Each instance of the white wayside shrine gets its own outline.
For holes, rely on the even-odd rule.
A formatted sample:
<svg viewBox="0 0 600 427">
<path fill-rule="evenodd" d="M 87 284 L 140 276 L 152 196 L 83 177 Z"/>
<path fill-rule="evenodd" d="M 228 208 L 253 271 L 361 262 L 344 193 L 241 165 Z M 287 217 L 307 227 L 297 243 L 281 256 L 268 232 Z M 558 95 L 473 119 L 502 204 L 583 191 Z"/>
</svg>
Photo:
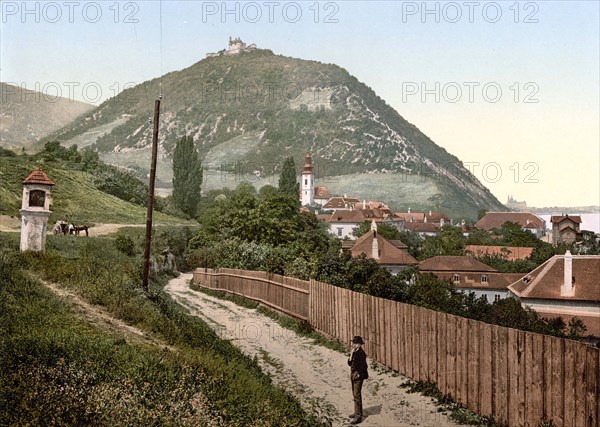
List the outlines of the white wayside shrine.
<svg viewBox="0 0 600 427">
<path fill-rule="evenodd" d="M 38 167 L 22 181 L 23 187 L 22 206 L 20 213 L 22 218 L 21 227 L 20 250 L 25 251 L 29 250 L 34 251 L 44 251 L 46 240 L 46 234 L 48 219 L 51 213 L 49 209 L 51 200 L 51 188 L 56 184 Z"/>
<path fill-rule="evenodd" d="M 306 153 L 305 162 L 301 178 L 301 206 L 314 206 L 314 175 L 313 171 L 312 158 L 310 153 Z"/>
</svg>

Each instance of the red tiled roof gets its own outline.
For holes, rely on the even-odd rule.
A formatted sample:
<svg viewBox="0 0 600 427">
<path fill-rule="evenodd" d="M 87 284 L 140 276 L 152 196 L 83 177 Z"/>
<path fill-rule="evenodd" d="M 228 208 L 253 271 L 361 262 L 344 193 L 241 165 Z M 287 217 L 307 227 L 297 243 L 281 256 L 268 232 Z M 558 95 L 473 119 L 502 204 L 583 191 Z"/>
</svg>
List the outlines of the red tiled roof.
<svg viewBox="0 0 600 427">
<path fill-rule="evenodd" d="M 478 289 L 482 290 L 487 289 L 494 289 L 507 290 L 508 286 L 523 277 L 524 273 L 511 273 L 489 272 L 468 272 L 460 271 L 454 272 L 438 271 L 433 273 L 438 278 L 452 282 L 456 288 L 469 290 L 472 289 Z M 453 282 L 454 273 L 459 275 L 459 282 Z M 486 281 L 481 280 L 483 275 L 488 280 Z"/>
<path fill-rule="evenodd" d="M 27 176 L 22 182 L 22 184 L 37 184 L 48 185 L 52 186 L 56 184 L 44 173 L 40 167 L 36 167 L 36 169 Z"/>
<path fill-rule="evenodd" d="M 506 260 L 513 261 L 520 259 L 524 259 L 530 256 L 534 248 L 528 247 L 497 246 L 473 245 L 465 245 L 465 251 L 470 254 L 477 257 L 488 255 L 495 255 L 506 256 Z"/>
<path fill-rule="evenodd" d="M 436 212 L 429 214 L 425 214 L 426 221 L 429 222 L 437 222 L 439 223 L 443 218 L 444 222 L 445 222 L 449 223 L 450 220 L 448 216 L 442 213 L 437 213 Z"/>
<path fill-rule="evenodd" d="M 348 207 L 356 205 L 361 202 L 357 199 L 353 198 L 333 197 L 322 207 L 325 209 L 350 208 Z"/>
<path fill-rule="evenodd" d="M 471 256 L 434 256 L 436 257 L 429 258 L 423 261 L 419 264 L 419 270 L 429 272 L 440 271 L 463 272 L 496 272 L 497 270 L 477 260 Z"/>
<path fill-rule="evenodd" d="M 509 290 L 520 298 L 563 300 L 576 300 L 600 302 L 600 281 L 599 277 L 600 267 L 600 255 L 572 255 L 572 269 L 574 296 L 561 296 L 561 287 L 564 282 L 564 255 L 555 255 L 544 263 L 510 286 Z"/>
<path fill-rule="evenodd" d="M 513 222 L 519 224 L 521 227 L 545 229 L 545 221 L 541 218 L 531 213 L 523 212 L 489 212 L 476 223 L 475 223 L 474 227 L 480 230 L 489 231 L 501 229 L 503 224 L 507 222 Z"/>
<path fill-rule="evenodd" d="M 328 199 L 332 197 L 331 194 L 327 188 L 328 187 L 322 186 L 316 186 L 314 190 L 314 197 L 319 199 L 323 199 L 327 198 Z"/>
<path fill-rule="evenodd" d="M 410 231 L 417 233 L 421 232 L 425 233 L 426 232 L 434 232 L 436 233 L 440 231 L 440 227 L 434 223 L 412 222 L 404 222 L 404 227 Z"/>
<path fill-rule="evenodd" d="M 422 222 L 424 221 L 425 213 L 410 213 L 396 212 L 395 215 L 406 222 L 411 222 L 409 221 L 418 222 Z"/>
<path fill-rule="evenodd" d="M 575 223 L 580 223 L 582 222 L 581 217 L 580 215 L 571 216 L 567 214 L 568 215 L 560 216 L 551 216 L 551 223 L 555 223 L 558 224 L 565 220 L 570 220 Z"/>
<path fill-rule="evenodd" d="M 400 249 L 377 233 L 377 243 L 380 254 L 377 260 L 378 264 L 393 265 L 417 265 L 418 261 L 410 255 L 404 250 Z M 368 258 L 373 258 L 372 248 L 374 237 L 373 231 L 369 231 L 355 241 L 356 242 L 350 250 L 353 257 L 359 256 L 361 253 L 365 253 Z"/>
</svg>

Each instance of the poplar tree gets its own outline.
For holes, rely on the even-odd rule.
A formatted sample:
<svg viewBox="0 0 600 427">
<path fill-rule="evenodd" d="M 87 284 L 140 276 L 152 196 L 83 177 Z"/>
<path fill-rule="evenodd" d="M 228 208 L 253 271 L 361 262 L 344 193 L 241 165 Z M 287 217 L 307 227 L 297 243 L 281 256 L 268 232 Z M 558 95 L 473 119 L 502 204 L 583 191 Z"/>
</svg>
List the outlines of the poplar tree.
<svg viewBox="0 0 600 427">
<path fill-rule="evenodd" d="M 287 157 L 284 162 L 282 166 L 282 170 L 279 179 L 279 191 L 284 194 L 297 198 L 299 197 L 299 185 L 297 181 L 296 169 L 293 157 Z"/>
<path fill-rule="evenodd" d="M 202 164 L 198 152 L 195 147 L 193 139 L 190 135 L 180 139 L 176 144 L 173 156 L 173 198 L 176 206 L 185 213 L 191 217 L 195 217 L 197 211 L 197 207 L 201 196 L 201 187 L 203 176 Z"/>
</svg>

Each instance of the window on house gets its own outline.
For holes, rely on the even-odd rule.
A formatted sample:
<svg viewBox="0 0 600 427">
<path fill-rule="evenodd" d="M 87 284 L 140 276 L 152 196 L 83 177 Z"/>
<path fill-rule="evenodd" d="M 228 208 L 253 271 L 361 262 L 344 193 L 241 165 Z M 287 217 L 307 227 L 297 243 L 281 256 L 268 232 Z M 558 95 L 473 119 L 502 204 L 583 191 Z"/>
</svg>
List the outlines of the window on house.
<svg viewBox="0 0 600 427">
<path fill-rule="evenodd" d="M 482 275 L 481 278 L 481 283 L 486 283 L 487 285 L 488 281 L 488 276 L 486 275 Z"/>
<path fill-rule="evenodd" d="M 494 302 L 496 302 L 500 301 L 501 297 L 499 294 L 496 294 L 494 297 Z"/>
<path fill-rule="evenodd" d="M 305 187 L 307 185 L 308 181 L 309 180 L 305 179 Z"/>
<path fill-rule="evenodd" d="M 458 274 L 454 274 L 452 278 L 452 281 L 455 283 L 460 282 L 460 275 Z"/>
<path fill-rule="evenodd" d="M 343 229 L 342 227 L 338 227 L 337 230 L 338 237 L 339 236 L 341 237 L 343 233 Z"/>
</svg>

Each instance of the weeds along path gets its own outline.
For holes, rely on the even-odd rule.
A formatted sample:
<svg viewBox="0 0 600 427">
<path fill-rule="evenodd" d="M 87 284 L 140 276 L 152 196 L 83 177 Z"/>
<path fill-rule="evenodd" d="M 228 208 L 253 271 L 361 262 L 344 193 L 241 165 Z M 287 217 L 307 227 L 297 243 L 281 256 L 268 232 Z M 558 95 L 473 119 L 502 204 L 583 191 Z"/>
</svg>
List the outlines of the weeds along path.
<svg viewBox="0 0 600 427">
<path fill-rule="evenodd" d="M 256 356 L 261 366 L 271 377 L 274 383 L 290 392 L 299 399 L 306 410 L 315 412 L 321 417 L 331 419 L 335 426 L 347 425 L 353 409 L 349 369 L 346 355 L 319 345 L 313 344 L 312 340 L 298 335 L 290 330 L 284 329 L 273 320 L 259 313 L 254 309 L 243 308 L 233 303 L 190 289 L 189 284 L 193 274 L 181 274 L 178 278 L 172 279 L 164 289 L 191 314 L 204 320 L 223 338 L 230 340 L 246 354 L 252 357 Z M 409 394 L 400 385 L 408 378 L 379 369 L 373 369 L 370 362 L 369 378 L 363 385 L 364 426 L 422 426 L 433 427 L 458 425 L 438 410 L 431 398 L 416 394 Z"/>
<path fill-rule="evenodd" d="M 52 291 L 64 301 L 67 301 L 76 312 L 87 320 L 93 325 L 105 330 L 125 336 L 129 340 L 163 348 L 167 348 L 172 351 L 177 351 L 177 349 L 169 345 L 165 342 L 155 337 L 149 335 L 140 329 L 130 325 L 112 315 L 102 307 L 91 304 L 82 299 L 79 295 L 57 285 L 46 281 L 41 281 L 41 283 Z"/>
</svg>

